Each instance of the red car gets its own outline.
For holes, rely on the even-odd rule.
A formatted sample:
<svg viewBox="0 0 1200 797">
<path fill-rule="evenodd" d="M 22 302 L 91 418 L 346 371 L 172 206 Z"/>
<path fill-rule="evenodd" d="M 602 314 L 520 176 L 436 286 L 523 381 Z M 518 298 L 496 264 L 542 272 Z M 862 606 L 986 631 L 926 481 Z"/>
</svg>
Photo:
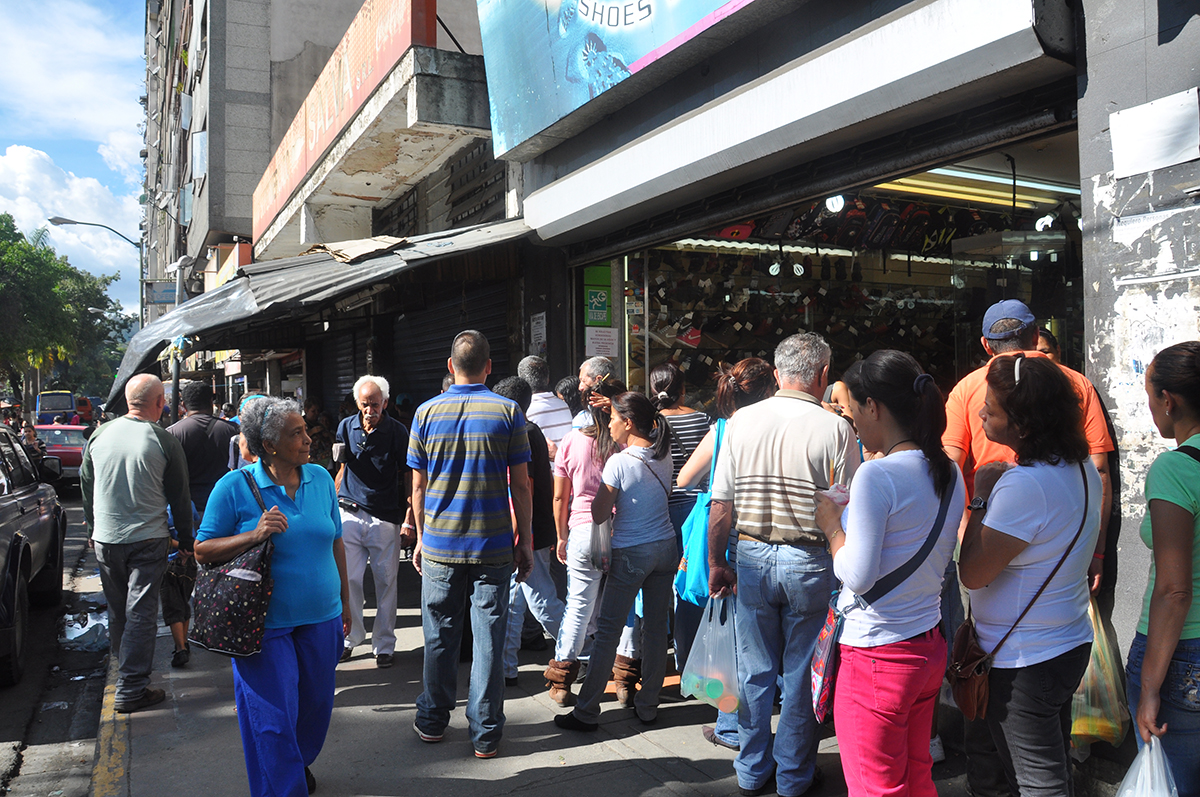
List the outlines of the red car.
<svg viewBox="0 0 1200 797">
<path fill-rule="evenodd" d="M 36 425 L 37 437 L 46 445 L 46 455 L 60 458 L 62 465 L 62 479 L 64 483 L 78 484 L 82 455 L 87 439 L 84 434 L 88 427 L 80 425 Z"/>
</svg>

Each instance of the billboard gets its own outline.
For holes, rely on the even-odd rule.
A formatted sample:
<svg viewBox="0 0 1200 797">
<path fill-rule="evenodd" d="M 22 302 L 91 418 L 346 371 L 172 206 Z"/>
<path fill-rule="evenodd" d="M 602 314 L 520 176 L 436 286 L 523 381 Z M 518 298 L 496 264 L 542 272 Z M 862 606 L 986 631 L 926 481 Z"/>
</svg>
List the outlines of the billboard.
<svg viewBox="0 0 1200 797">
<path fill-rule="evenodd" d="M 502 155 L 745 6 L 754 0 L 477 0 L 491 109 L 494 155 Z"/>
</svg>

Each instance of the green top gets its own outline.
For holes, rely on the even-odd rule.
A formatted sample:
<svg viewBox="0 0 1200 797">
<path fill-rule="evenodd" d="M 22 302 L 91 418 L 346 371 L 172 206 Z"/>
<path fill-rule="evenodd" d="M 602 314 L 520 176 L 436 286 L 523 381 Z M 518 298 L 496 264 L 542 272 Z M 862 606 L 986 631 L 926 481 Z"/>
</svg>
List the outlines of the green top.
<svg viewBox="0 0 1200 797">
<path fill-rule="evenodd" d="M 1194 540 L 1192 558 L 1193 595 L 1200 594 L 1200 463 L 1187 454 L 1172 450 L 1161 453 L 1151 465 L 1145 481 L 1145 495 L 1147 507 L 1140 529 L 1140 535 L 1144 543 L 1153 550 L 1152 527 L 1148 503 L 1152 500 L 1163 500 L 1179 506 L 1192 513 Z M 1182 630 L 1181 639 L 1200 639 L 1200 601 L 1193 600 Z M 1155 583 L 1155 566 L 1152 558 L 1147 586 L 1144 596 L 1143 607 L 1137 630 L 1147 635 L 1150 602 Z M 1200 433 L 1182 443 L 1200 449 Z"/>
<path fill-rule="evenodd" d="M 126 416 L 98 426 L 84 450 L 80 478 L 85 514 L 92 540 L 107 544 L 133 543 L 168 536 L 167 508 L 170 504 L 181 543 L 192 539 L 192 513 L 186 457 L 179 440 L 157 424 Z"/>
</svg>

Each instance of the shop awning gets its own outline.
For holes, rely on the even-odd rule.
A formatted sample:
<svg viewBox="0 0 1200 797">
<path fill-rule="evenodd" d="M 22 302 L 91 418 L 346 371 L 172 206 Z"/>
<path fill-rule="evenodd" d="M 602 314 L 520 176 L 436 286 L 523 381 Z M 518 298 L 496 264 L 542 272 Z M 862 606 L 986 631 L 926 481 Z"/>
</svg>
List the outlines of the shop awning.
<svg viewBox="0 0 1200 797">
<path fill-rule="evenodd" d="M 370 241 L 324 244 L 320 252 L 283 259 L 249 264 L 239 269 L 235 278 L 221 286 L 183 304 L 132 337 L 109 394 L 107 406 L 124 408 L 123 385 L 135 374 L 148 371 L 164 348 L 179 337 L 189 339 L 189 349 L 220 349 L 223 341 L 236 334 L 312 314 L 336 301 L 417 266 L 529 236 L 531 230 L 520 218 L 497 223 L 410 238 L 403 245 L 381 244 L 377 255 L 357 256 L 345 263 L 344 251 L 360 252 Z"/>
</svg>

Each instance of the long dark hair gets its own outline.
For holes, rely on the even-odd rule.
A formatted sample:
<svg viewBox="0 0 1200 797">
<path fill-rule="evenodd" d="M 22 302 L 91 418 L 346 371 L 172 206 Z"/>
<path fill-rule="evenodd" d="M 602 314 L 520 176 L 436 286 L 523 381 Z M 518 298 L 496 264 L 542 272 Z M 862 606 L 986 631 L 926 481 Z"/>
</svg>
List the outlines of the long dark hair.
<svg viewBox="0 0 1200 797">
<path fill-rule="evenodd" d="M 1085 433 L 1080 397 L 1070 380 L 1059 366 L 1045 357 L 1026 357 L 1023 353 L 995 357 L 988 368 L 987 383 L 1008 418 L 1008 422 L 1020 430 L 1018 445 L 1014 447 L 1020 466 L 1039 462 L 1056 465 L 1062 462 L 1079 463 L 1089 456 L 1089 448 Z"/>
<path fill-rule="evenodd" d="M 1183 400 L 1192 416 L 1200 413 L 1200 341 L 1189 341 L 1176 344 L 1162 350 L 1154 357 L 1149 370 L 1149 381 L 1156 393 L 1160 394 L 1165 391 L 1174 394 Z"/>
<path fill-rule="evenodd" d="M 720 417 L 728 419 L 739 409 L 772 396 L 776 388 L 774 370 L 770 364 L 761 358 L 752 357 L 743 359 L 732 366 L 722 365 L 717 374 L 716 408 Z"/>
<path fill-rule="evenodd" d="M 554 391 L 567 405 L 573 416 L 576 415 L 583 410 L 583 402 L 581 398 L 579 387 L 580 382 L 577 376 L 567 376 L 560 380 L 556 385 Z"/>
<path fill-rule="evenodd" d="M 620 448 L 612 438 L 608 425 L 610 418 L 610 413 L 595 407 L 590 407 L 594 425 L 580 430 L 586 435 L 595 438 L 594 459 L 602 467 L 610 457 L 619 452 Z M 611 399 L 627 391 L 626 386 L 621 380 L 611 376 L 602 376 L 594 386 L 583 392 L 581 396 L 586 406 L 591 393 L 597 393 Z"/>
<path fill-rule="evenodd" d="M 659 411 L 676 407 L 684 396 L 684 380 L 682 371 L 672 362 L 667 362 L 654 367 L 650 373 L 649 384 L 652 402 Z"/>
<path fill-rule="evenodd" d="M 863 361 L 860 368 L 847 370 L 842 379 L 856 402 L 862 406 L 869 398 L 886 407 L 901 428 L 920 448 L 930 465 L 937 495 L 941 498 L 955 483 L 955 467 L 942 447 L 942 437 L 947 425 L 944 398 L 930 375 L 926 374 L 912 355 L 894 350 L 887 349 L 874 352 Z"/>
<path fill-rule="evenodd" d="M 670 454 L 671 438 L 666 419 L 648 398 L 639 392 L 626 391 L 611 399 L 613 411 L 630 422 L 639 435 L 653 441 L 652 458 L 656 460 L 662 459 Z"/>
</svg>

